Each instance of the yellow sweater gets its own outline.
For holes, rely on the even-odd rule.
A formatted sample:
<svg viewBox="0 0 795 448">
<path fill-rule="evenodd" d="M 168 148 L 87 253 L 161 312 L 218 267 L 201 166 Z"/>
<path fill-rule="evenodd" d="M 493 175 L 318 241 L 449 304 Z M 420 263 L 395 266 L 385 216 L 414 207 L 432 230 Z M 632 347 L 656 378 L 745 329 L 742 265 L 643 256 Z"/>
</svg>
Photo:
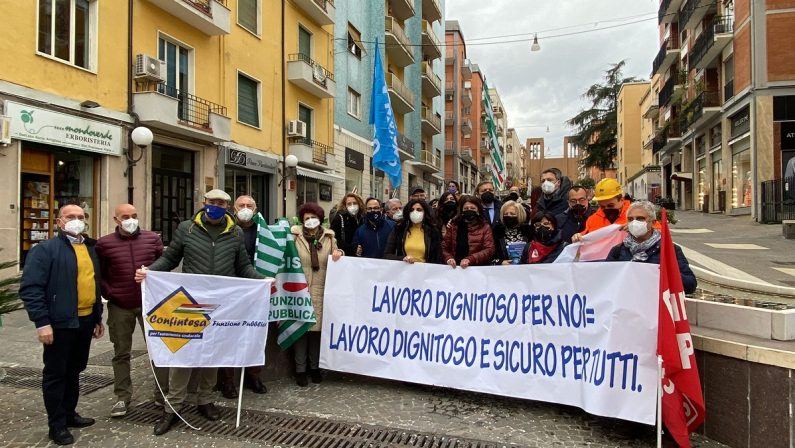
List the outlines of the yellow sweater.
<svg viewBox="0 0 795 448">
<path fill-rule="evenodd" d="M 78 301 L 77 305 L 79 317 L 91 315 L 96 299 L 96 286 L 94 268 L 92 261 L 85 244 L 79 243 L 77 244 L 72 244 L 77 260 L 77 283 Z"/>
<path fill-rule="evenodd" d="M 425 243 L 424 232 L 422 226 L 412 225 L 406 235 L 404 248 L 407 256 L 414 257 L 415 261 L 425 263 Z"/>
</svg>

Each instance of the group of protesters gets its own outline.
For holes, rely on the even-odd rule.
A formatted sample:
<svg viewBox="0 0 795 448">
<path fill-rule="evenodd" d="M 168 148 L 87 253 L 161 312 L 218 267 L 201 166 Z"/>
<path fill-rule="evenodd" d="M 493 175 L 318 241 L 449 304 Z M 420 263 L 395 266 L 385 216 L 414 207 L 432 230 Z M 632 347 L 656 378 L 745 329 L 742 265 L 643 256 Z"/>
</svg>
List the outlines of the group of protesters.
<svg viewBox="0 0 795 448">
<path fill-rule="evenodd" d="M 500 200 L 492 182 L 481 182 L 470 195 L 460 190 L 458 182 L 450 181 L 441 197 L 430 199 L 422 187 L 410 187 L 408 202 L 362 198 L 353 193 L 346 194 L 327 217 L 318 203 L 303 203 L 292 230 L 316 315 L 316 324 L 293 344 L 296 385 L 303 387 L 323 380 L 319 367 L 320 334 L 327 265 L 345 256 L 392 260 L 404 263 L 435 263 L 463 269 L 475 266 L 553 263 L 566 245 L 581 241 L 586 234 L 615 223 L 628 233 L 622 244 L 615 246 L 605 260 L 660 263 L 660 235 L 655 206 L 647 201 L 631 202 L 614 179 L 603 179 L 592 189 L 573 184 L 555 168 L 544 171 L 539 189 L 526 201 L 515 186 Z M 43 392 L 50 437 L 59 446 L 75 442 L 69 428 L 91 426 L 95 421 L 77 414 L 78 374 L 86 368 L 91 339 L 104 335 L 102 297 L 108 301 L 108 332 L 114 347 L 113 367 L 115 403 L 110 411 L 111 417 L 122 417 L 128 412 L 133 392 L 130 370 L 131 347 L 136 324 L 143 330 L 141 284 L 149 271 L 171 271 L 180 266 L 183 273 L 264 279 L 254 267 L 257 240 L 256 201 L 250 196 L 239 196 L 235 201 L 223 190 L 213 189 L 204 194 L 204 206 L 191 218 L 179 224 L 167 248 L 156 233 L 140 229 L 136 207 L 128 203 L 117 206 L 114 214 L 115 230 L 96 241 L 85 234 L 85 213 L 78 205 L 65 205 L 58 211 L 58 235 L 33 247 L 27 257 L 19 292 L 44 348 Z M 153 400 L 164 409 L 153 430 L 157 436 L 166 433 L 179 419 L 177 413 L 185 404 L 191 376 L 197 385 L 195 402 L 200 414 L 208 420 L 219 420 L 220 414 L 214 403 L 216 389 L 226 398 L 237 398 L 234 369 L 198 368 L 159 368 L 152 365 L 157 385 Z M 675 248 L 686 293 L 694 292 L 697 282 L 679 246 Z M 244 385 L 255 393 L 267 393 L 259 368 L 245 368 Z"/>
</svg>

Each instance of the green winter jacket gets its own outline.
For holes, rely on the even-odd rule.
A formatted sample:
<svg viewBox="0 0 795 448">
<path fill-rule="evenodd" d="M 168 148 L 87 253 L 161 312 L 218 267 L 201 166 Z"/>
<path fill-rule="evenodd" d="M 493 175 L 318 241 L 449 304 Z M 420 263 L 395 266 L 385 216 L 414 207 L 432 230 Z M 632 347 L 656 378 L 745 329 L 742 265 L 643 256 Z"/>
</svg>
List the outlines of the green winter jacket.
<svg viewBox="0 0 795 448">
<path fill-rule="evenodd" d="M 200 211 L 189 220 L 181 222 L 177 228 L 173 239 L 160 258 L 150 265 L 149 269 L 155 271 L 170 271 L 176 268 L 182 260 L 182 272 L 185 273 L 261 279 L 266 278 L 254 269 L 245 248 L 242 228 L 236 225 L 230 214 L 226 215 L 226 226 L 217 239 L 213 240 L 202 222 L 203 211 Z"/>
</svg>

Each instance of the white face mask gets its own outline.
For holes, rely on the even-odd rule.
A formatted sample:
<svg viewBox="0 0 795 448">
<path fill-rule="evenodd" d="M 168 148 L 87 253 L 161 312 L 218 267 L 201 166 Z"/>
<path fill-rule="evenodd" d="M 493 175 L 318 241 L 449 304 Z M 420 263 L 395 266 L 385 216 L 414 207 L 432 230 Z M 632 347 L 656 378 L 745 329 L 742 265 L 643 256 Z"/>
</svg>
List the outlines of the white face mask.
<svg viewBox="0 0 795 448">
<path fill-rule="evenodd" d="M 409 217 L 412 223 L 417 224 L 421 223 L 423 220 L 424 216 L 424 212 L 422 211 L 417 211 L 415 210 L 411 212 L 410 213 Z"/>
<path fill-rule="evenodd" d="M 392 219 L 396 221 L 400 220 L 403 218 L 403 214 L 402 210 L 397 210 L 399 211 L 394 212 L 392 216 Z"/>
<path fill-rule="evenodd" d="M 359 206 L 356 204 L 351 205 L 347 206 L 347 210 L 351 215 L 355 215 L 357 214 L 359 210 Z"/>
<path fill-rule="evenodd" d="M 84 221 L 77 219 L 73 219 L 73 220 L 66 222 L 64 226 L 64 230 L 68 233 L 75 235 L 81 234 L 85 231 L 86 225 Z"/>
<path fill-rule="evenodd" d="M 317 218 L 308 218 L 304 223 L 304 227 L 310 230 L 312 230 L 316 228 L 320 225 L 320 220 Z"/>
<path fill-rule="evenodd" d="M 132 218 L 125 220 L 121 221 L 121 228 L 128 233 L 132 234 L 133 233 L 138 229 L 139 224 L 138 220 L 134 218 Z"/>
<path fill-rule="evenodd" d="M 542 192 L 545 194 L 550 194 L 554 192 L 555 190 L 555 183 L 548 180 L 545 180 L 541 185 Z"/>
<path fill-rule="evenodd" d="M 238 219 L 242 222 L 247 222 L 251 220 L 254 214 L 253 210 L 248 208 L 244 208 L 239 210 L 236 214 Z"/>
<path fill-rule="evenodd" d="M 629 233 L 633 235 L 635 238 L 639 238 L 645 235 L 648 231 L 648 225 L 646 222 L 635 220 L 628 223 L 628 229 Z"/>
</svg>

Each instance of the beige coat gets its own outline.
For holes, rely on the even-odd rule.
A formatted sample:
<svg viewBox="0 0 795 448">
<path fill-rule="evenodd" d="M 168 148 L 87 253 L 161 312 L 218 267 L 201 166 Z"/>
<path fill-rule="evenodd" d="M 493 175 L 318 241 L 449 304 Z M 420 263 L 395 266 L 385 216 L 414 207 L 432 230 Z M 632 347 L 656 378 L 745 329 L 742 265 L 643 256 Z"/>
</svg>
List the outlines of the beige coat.
<svg viewBox="0 0 795 448">
<path fill-rule="evenodd" d="M 303 235 L 302 226 L 293 226 L 291 230 L 295 237 L 296 245 L 309 288 L 310 294 L 316 317 L 316 323 L 309 331 L 321 331 L 322 327 L 323 302 L 328 258 L 337 247 L 337 243 L 333 231 L 325 228 L 321 241 L 321 247 L 318 251 L 319 264 L 320 268 L 318 271 L 313 271 L 311 263 L 311 254 L 309 243 Z"/>
</svg>

